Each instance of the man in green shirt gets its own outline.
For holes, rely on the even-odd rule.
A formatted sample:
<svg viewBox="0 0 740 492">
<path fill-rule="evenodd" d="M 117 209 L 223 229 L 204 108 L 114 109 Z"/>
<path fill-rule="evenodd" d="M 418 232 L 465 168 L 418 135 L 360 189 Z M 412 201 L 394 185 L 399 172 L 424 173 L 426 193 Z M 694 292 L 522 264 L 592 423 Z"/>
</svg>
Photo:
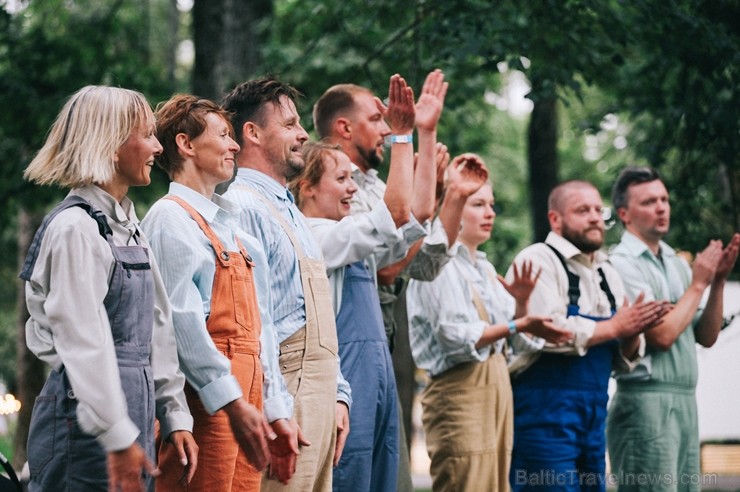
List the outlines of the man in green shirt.
<svg viewBox="0 0 740 492">
<path fill-rule="evenodd" d="M 646 356 L 633 372 L 618 377 L 618 389 L 609 411 L 607 426 L 607 440 L 611 466 L 620 491 L 635 490 L 700 490 L 700 464 L 698 426 L 695 391 L 698 376 L 695 342 L 709 348 L 716 342 L 723 320 L 723 291 L 727 277 L 734 267 L 740 243 L 740 234 L 735 233 L 725 248 L 720 240 L 712 240 L 704 250 L 697 254 L 692 267 L 661 239 L 670 231 L 670 202 L 666 186 L 653 169 L 629 167 L 623 170 L 613 187 L 613 204 L 625 229 L 620 242 L 611 252 L 610 260 L 622 277 L 629 298 L 633 299 L 644 291 L 646 300 L 666 300 L 674 306 L 654 328 L 645 332 Z M 703 294 L 708 286 L 710 292 L 702 306 Z"/>
</svg>

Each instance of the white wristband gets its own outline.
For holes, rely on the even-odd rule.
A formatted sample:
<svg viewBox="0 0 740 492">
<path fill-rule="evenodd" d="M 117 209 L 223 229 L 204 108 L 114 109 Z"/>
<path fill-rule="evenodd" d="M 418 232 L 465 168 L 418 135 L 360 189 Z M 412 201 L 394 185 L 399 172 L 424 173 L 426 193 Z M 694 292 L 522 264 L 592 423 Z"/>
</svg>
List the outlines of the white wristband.
<svg viewBox="0 0 740 492">
<path fill-rule="evenodd" d="M 403 144 L 409 143 L 413 143 L 413 137 L 412 133 L 407 135 L 390 135 L 385 137 L 385 144 L 405 143 Z"/>
</svg>

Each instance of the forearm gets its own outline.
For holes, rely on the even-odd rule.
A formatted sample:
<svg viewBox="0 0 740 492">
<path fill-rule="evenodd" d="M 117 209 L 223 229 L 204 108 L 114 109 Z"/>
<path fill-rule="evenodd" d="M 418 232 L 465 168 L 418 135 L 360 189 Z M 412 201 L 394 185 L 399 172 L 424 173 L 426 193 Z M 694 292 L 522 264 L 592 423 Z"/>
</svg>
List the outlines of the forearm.
<svg viewBox="0 0 740 492">
<path fill-rule="evenodd" d="M 379 269 L 377 273 L 378 279 L 378 283 L 382 285 L 391 285 L 395 280 L 411 262 L 422 246 L 423 240 L 419 240 L 409 248 L 407 255 L 401 260 L 395 263 Z"/>
<path fill-rule="evenodd" d="M 413 144 L 407 143 L 394 143 L 391 147 L 390 165 L 386 189 L 383 198 L 390 212 L 396 226 L 399 227 L 409 221 L 411 210 L 410 196 L 409 189 L 414 185 Z"/>
<path fill-rule="evenodd" d="M 668 350 L 675 341 L 691 323 L 698 307 L 706 287 L 704 285 L 693 282 L 683 295 L 673 307 L 662 319 L 657 325 L 645 333 L 647 344 L 660 350 Z"/>
<path fill-rule="evenodd" d="M 497 324 L 493 325 L 489 325 L 485 327 L 479 340 L 476 342 L 475 347 L 477 349 L 490 345 L 508 336 L 509 332 L 508 326 L 504 324 Z"/>
<path fill-rule="evenodd" d="M 421 222 L 429 219 L 433 215 L 436 201 L 435 193 L 436 189 L 436 161 L 435 156 L 436 130 L 432 130 L 418 129 L 419 153 L 417 165 L 414 173 L 413 198 L 411 209 L 417 219 Z"/>
<path fill-rule="evenodd" d="M 461 195 L 455 187 L 449 187 L 446 193 L 440 208 L 439 219 L 443 226 L 448 239 L 448 246 L 454 244 L 457 238 L 459 233 L 463 209 L 467 198 Z"/>
<path fill-rule="evenodd" d="M 638 352 L 640 345 L 640 335 L 635 335 L 621 340 L 620 347 L 620 351 L 623 357 L 629 360 L 634 360 L 638 354 Z"/>
<path fill-rule="evenodd" d="M 695 332 L 696 342 L 706 347 L 711 347 L 717 340 L 723 321 L 723 300 L 725 280 L 720 280 L 712 283 L 708 297 L 707 302 L 695 328 Z"/>
</svg>

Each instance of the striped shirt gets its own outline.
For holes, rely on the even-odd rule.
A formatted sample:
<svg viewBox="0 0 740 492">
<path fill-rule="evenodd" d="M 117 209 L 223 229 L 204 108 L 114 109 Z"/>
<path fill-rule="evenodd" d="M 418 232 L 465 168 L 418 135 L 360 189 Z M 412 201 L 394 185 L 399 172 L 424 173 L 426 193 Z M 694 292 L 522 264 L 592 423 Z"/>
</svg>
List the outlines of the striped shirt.
<svg viewBox="0 0 740 492">
<path fill-rule="evenodd" d="M 210 313 L 212 289 L 215 272 L 215 257 L 210 241 L 184 208 L 172 200 L 162 199 L 153 205 L 142 222 L 142 229 L 151 234 L 152 253 L 160 262 L 160 268 L 173 310 L 173 317 L 181 367 L 191 385 L 197 390 L 206 409 L 212 413 L 243 395 L 240 385 L 231 373 L 229 360 L 215 347 L 206 327 L 206 321 Z M 288 392 L 278 364 L 278 346 L 270 314 L 269 268 L 260 242 L 237 228 L 239 207 L 216 194 L 210 200 L 196 191 L 177 183 L 171 183 L 169 193 L 185 200 L 203 217 L 228 251 L 238 251 L 236 236 L 254 260 L 254 279 L 262 326 L 260 340 L 262 349 L 260 357 L 264 373 L 264 413 L 269 422 L 292 416 L 293 398 Z"/>
<path fill-rule="evenodd" d="M 500 353 L 504 339 L 480 348 L 475 347 L 488 324 L 505 323 L 513 317 L 515 310 L 515 301 L 497 280 L 496 271 L 483 252 L 479 252 L 471 260 L 469 252 L 461 243 L 457 242 L 450 249 L 453 256 L 433 281 L 411 280 L 406 293 L 412 355 L 417 366 L 434 377 L 463 362 L 487 360 L 493 350 Z M 474 303 L 473 288 L 478 293 L 488 315 L 488 320 L 482 321 Z"/>
<path fill-rule="evenodd" d="M 306 255 L 313 259 L 322 259 L 322 252 L 305 218 L 296 205 L 293 196 L 287 188 L 269 176 L 253 169 L 239 168 L 235 179 L 224 196 L 237 204 L 241 210 L 239 224 L 242 228 L 260 241 L 267 256 L 267 260 L 270 267 L 270 285 L 273 303 L 273 319 L 279 344 L 302 328 L 306 324 L 305 302 L 297 255 L 287 235 L 278 221 L 263 202 L 252 193 L 240 187 L 250 187 L 266 198 L 291 225 Z M 338 386 L 337 400 L 351 405 L 351 399 L 349 385 L 338 370 L 337 382 Z"/>
</svg>

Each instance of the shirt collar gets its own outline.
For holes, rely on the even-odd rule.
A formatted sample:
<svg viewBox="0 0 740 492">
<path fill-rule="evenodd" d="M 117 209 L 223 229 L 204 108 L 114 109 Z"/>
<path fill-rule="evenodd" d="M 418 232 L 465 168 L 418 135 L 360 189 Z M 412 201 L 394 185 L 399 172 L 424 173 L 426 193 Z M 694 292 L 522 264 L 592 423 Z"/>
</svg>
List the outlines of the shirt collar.
<svg viewBox="0 0 740 492">
<path fill-rule="evenodd" d="M 207 197 L 188 187 L 178 183 L 170 182 L 169 193 L 182 198 L 186 201 L 209 223 L 213 222 L 220 211 L 228 215 L 237 215 L 239 211 L 238 206 L 232 202 L 215 193 L 210 201 Z"/>
<path fill-rule="evenodd" d="M 647 254 L 654 256 L 646 243 L 629 231 L 624 231 L 621 239 L 621 243 L 632 256 L 637 257 Z M 663 257 L 676 256 L 675 250 L 662 240 L 659 243 L 659 252 Z"/>
<path fill-rule="evenodd" d="M 256 170 L 248 168 L 238 168 L 237 173 L 237 178 L 241 178 L 253 187 L 259 188 L 273 195 L 279 200 L 288 201 L 293 205 L 295 202 L 293 194 L 284 186 L 272 177 L 266 174 Z"/>
<path fill-rule="evenodd" d="M 550 231 L 544 243 L 549 244 L 559 251 L 567 260 L 572 259 L 579 255 L 583 258 L 588 260 L 588 256 L 585 254 L 569 241 L 557 233 Z M 593 261 L 592 263 L 597 265 L 608 260 L 608 254 L 601 249 L 594 252 Z"/>
<path fill-rule="evenodd" d="M 128 197 L 124 197 L 120 203 L 111 195 L 96 185 L 91 185 L 71 190 L 69 194 L 81 196 L 106 215 L 124 226 L 130 224 L 136 226 L 139 221 L 132 202 Z"/>
<path fill-rule="evenodd" d="M 364 172 L 355 164 L 351 162 L 353 179 L 354 179 L 360 188 L 372 185 L 379 180 L 378 171 L 375 169 L 370 169 L 366 172 Z"/>
</svg>

